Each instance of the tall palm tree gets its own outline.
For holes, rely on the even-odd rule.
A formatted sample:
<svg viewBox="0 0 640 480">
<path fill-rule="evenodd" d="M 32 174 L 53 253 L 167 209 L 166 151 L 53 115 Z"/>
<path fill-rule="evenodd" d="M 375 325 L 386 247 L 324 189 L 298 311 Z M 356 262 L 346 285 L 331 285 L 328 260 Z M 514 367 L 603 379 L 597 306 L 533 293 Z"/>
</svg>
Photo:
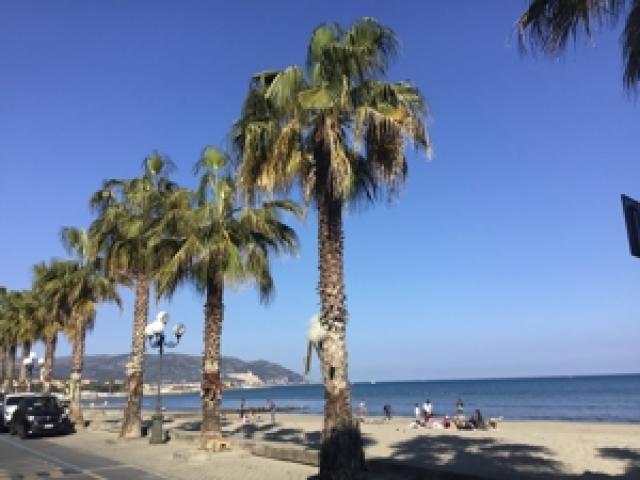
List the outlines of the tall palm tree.
<svg viewBox="0 0 640 480">
<path fill-rule="evenodd" d="M 3 321 L 3 309 L 5 305 L 6 299 L 7 291 L 5 287 L 0 287 L 0 391 L 3 391 L 4 387 L 6 362 L 7 360 L 7 355 L 8 337 L 5 337 L 3 330 L 4 326 Z"/>
<path fill-rule="evenodd" d="M 321 302 L 320 322 L 325 331 L 321 354 L 323 379 L 325 388 L 325 412 L 320 467 L 320 478 L 356 478 L 364 467 L 364 457 L 359 429 L 353 424 L 350 387 L 347 368 L 346 330 L 347 316 L 343 271 L 343 207 L 356 199 L 374 200 L 379 192 L 396 193 L 406 177 L 405 141 L 409 141 L 418 149 L 429 152 L 431 144 L 423 120 L 427 113 L 425 101 L 417 87 L 408 82 L 387 82 L 384 77 L 397 49 L 397 40 L 393 31 L 371 18 L 361 18 L 346 30 L 335 24 L 322 24 L 313 31 L 308 47 L 305 67 L 292 66 L 278 72 L 264 72 L 253 77 L 240 119 L 235 123 L 232 139 L 240 158 L 239 183 L 251 201 L 259 191 L 273 192 L 286 191 L 293 185 L 298 185 L 306 201 L 316 205 L 318 221 L 319 276 L 318 290 Z"/>
<path fill-rule="evenodd" d="M 164 214 L 164 199 L 178 187 L 166 177 L 173 165 L 168 158 L 154 152 L 145 159 L 143 176 L 128 180 L 109 180 L 92 196 L 91 205 L 98 213 L 98 217 L 90 227 L 89 233 L 98 251 L 104 252 L 106 271 L 122 283 L 135 285 L 135 296 L 131 354 L 128 366 L 128 395 L 120 436 L 131 438 L 141 437 L 141 409 L 143 389 L 143 369 L 145 346 L 144 330 L 148 319 L 149 293 L 161 257 L 149 246 L 153 243 L 152 234 L 157 231 L 156 226 Z"/>
<path fill-rule="evenodd" d="M 0 393 L 2 390 L 5 378 L 5 366 L 7 354 L 5 345 L 2 339 L 0 338 Z M 0 336 L 1 338 L 2 332 L 2 327 L 0 324 Z"/>
<path fill-rule="evenodd" d="M 34 292 L 29 290 L 24 290 L 19 292 L 16 298 L 16 304 L 17 308 L 15 311 L 18 324 L 17 329 L 18 340 L 21 345 L 21 359 L 19 367 L 18 387 L 22 391 L 27 391 L 29 387 L 27 375 L 27 361 L 30 356 L 33 342 L 38 338 L 37 304 Z"/>
<path fill-rule="evenodd" d="M 20 291 L 8 291 L 3 297 L 0 306 L 0 342 L 2 342 L 6 350 L 6 360 L 3 390 L 6 392 L 13 392 L 15 380 L 16 360 L 17 347 L 19 342 L 19 321 L 18 321 L 21 297 Z"/>
<path fill-rule="evenodd" d="M 220 403 L 222 396 L 222 387 L 220 367 L 220 349 L 224 310 L 223 300 L 225 285 L 249 281 L 256 282 L 262 301 L 268 301 L 274 287 L 270 269 L 269 252 L 294 253 L 297 249 L 297 239 L 294 231 L 280 220 L 281 213 L 288 212 L 298 214 L 298 209 L 293 203 L 285 201 L 267 202 L 257 209 L 241 209 L 237 203 L 236 187 L 232 178 L 223 172 L 228 160 L 227 155 L 214 148 L 206 148 L 194 171 L 201 175 L 195 208 L 180 201 L 166 216 L 164 224 L 165 237 L 158 245 L 163 250 L 175 252 L 158 274 L 159 293 L 170 296 L 181 282 L 190 281 L 205 295 L 204 316 L 204 348 L 202 386 L 202 412 L 201 447 L 207 449 L 215 448 L 215 441 L 220 438 Z M 182 197 L 188 196 L 188 192 L 182 191 Z"/>
<path fill-rule="evenodd" d="M 517 23 L 519 28 L 521 45 L 523 47 L 528 43 L 550 55 L 556 55 L 563 50 L 571 38 L 575 41 L 579 33 L 583 32 L 590 37 L 594 29 L 605 25 L 614 26 L 622 18 L 626 16 L 624 29 L 622 35 L 622 52 L 625 65 L 623 83 L 627 89 L 633 89 L 640 81 L 640 0 L 531 0 L 528 8 L 520 17 Z"/>
<path fill-rule="evenodd" d="M 64 327 L 65 333 L 72 345 L 72 357 L 70 381 L 70 417 L 76 426 L 82 427 L 84 423 L 81 407 L 81 394 L 80 389 L 84 358 L 86 332 L 93 328 L 96 316 L 96 307 L 101 302 L 114 302 L 121 308 L 121 302 L 114 279 L 104 274 L 102 258 L 98 257 L 91 257 L 86 254 L 92 250 L 86 232 L 67 227 L 62 230 L 63 242 L 69 251 L 75 252 L 81 260 L 62 261 L 60 267 L 62 271 L 57 279 L 48 286 L 54 314 L 62 316 L 68 320 Z"/>
<path fill-rule="evenodd" d="M 33 268 L 34 277 L 33 288 L 36 293 L 38 299 L 37 314 L 40 336 L 45 346 L 45 351 L 42 375 L 43 385 L 43 392 L 50 392 L 55 358 L 58 335 L 61 332 L 66 321 L 63 312 L 55 308 L 56 306 L 52 300 L 51 284 L 54 288 L 59 279 L 65 275 L 65 267 L 64 262 L 54 260 L 48 264 L 43 262 L 36 264 Z"/>
</svg>

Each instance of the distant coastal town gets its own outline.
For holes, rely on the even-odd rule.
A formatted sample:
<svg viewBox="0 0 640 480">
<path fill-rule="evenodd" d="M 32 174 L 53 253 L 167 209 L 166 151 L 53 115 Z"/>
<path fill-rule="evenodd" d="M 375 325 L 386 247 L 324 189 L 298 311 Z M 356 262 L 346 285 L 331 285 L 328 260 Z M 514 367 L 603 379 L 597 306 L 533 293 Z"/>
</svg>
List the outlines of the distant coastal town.
<svg viewBox="0 0 640 480">
<path fill-rule="evenodd" d="M 258 388 L 279 385 L 289 385 L 307 382 L 290 382 L 287 376 L 272 378 L 264 380 L 253 372 L 249 370 L 245 372 L 230 373 L 223 380 L 224 389 Z M 126 396 L 126 380 L 118 379 L 103 381 L 88 378 L 80 380 L 84 398 L 111 396 Z M 201 391 L 201 382 L 168 382 L 162 384 L 161 390 L 163 394 L 180 393 L 195 393 Z M 68 379 L 53 379 L 51 385 L 53 391 L 64 393 L 68 387 Z M 145 395 L 151 395 L 157 392 L 157 383 L 143 383 L 143 391 Z M 33 381 L 33 388 L 35 392 L 39 390 L 39 381 Z"/>
</svg>

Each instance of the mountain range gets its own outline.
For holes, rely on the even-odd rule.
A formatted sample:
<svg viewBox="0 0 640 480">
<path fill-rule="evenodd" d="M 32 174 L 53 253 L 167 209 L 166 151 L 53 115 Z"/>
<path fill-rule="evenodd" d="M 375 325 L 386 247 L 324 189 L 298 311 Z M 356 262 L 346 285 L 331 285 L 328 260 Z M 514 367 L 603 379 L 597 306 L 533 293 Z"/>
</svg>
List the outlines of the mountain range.
<svg viewBox="0 0 640 480">
<path fill-rule="evenodd" d="M 266 383 L 293 383 L 299 383 L 303 381 L 303 376 L 277 364 L 263 360 L 246 361 L 233 357 L 222 357 L 221 373 L 224 379 L 231 373 L 242 373 L 250 371 Z M 170 383 L 193 383 L 201 381 L 202 356 L 176 353 L 166 353 L 163 359 L 163 382 Z M 83 378 L 97 381 L 124 380 L 126 376 L 125 369 L 129 358 L 129 354 L 114 354 L 110 355 L 86 355 L 84 361 Z M 144 361 L 145 383 L 153 383 L 157 381 L 158 361 L 158 355 L 151 355 L 147 354 Z M 54 368 L 54 378 L 64 379 L 69 376 L 71 364 L 71 356 L 56 357 Z"/>
</svg>

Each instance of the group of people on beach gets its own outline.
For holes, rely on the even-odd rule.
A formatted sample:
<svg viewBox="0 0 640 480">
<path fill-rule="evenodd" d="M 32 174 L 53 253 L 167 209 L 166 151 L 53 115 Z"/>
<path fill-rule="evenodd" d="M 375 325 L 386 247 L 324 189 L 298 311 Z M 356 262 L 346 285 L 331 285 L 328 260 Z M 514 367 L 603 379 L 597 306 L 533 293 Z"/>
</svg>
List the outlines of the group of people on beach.
<svg viewBox="0 0 640 480">
<path fill-rule="evenodd" d="M 419 403 L 415 403 L 414 411 L 415 419 L 410 425 L 411 428 L 426 427 L 426 428 L 443 429 L 453 428 L 462 429 L 485 429 L 487 425 L 479 409 L 474 410 L 473 414 L 467 419 L 464 415 L 464 405 L 462 400 L 458 399 L 456 403 L 456 414 L 452 417 L 445 415 L 440 421 L 434 417 L 434 410 L 432 402 L 427 398 L 421 407 Z M 358 420 L 363 423 L 366 422 L 367 410 L 366 402 L 363 400 L 358 404 L 357 415 Z M 393 410 L 390 404 L 383 405 L 384 421 L 391 421 L 393 414 Z"/>
<path fill-rule="evenodd" d="M 417 402 L 414 409 L 415 419 L 409 427 L 415 428 L 422 427 L 438 429 L 446 429 L 451 428 L 475 430 L 476 429 L 485 429 L 487 426 L 479 409 L 475 409 L 472 415 L 467 420 L 464 415 L 464 405 L 462 399 L 459 398 L 456 403 L 456 413 L 452 418 L 446 415 L 440 420 L 434 419 L 433 406 L 428 398 L 423 404 L 421 409 Z"/>
<path fill-rule="evenodd" d="M 261 420 L 260 416 L 256 416 L 253 410 L 248 410 L 247 407 L 246 400 L 242 399 L 240 404 L 239 413 L 240 420 L 243 425 L 250 424 L 256 424 Z M 271 425 L 276 423 L 276 414 L 277 408 L 276 404 L 272 399 L 268 399 L 264 408 L 260 410 L 270 414 Z"/>
</svg>

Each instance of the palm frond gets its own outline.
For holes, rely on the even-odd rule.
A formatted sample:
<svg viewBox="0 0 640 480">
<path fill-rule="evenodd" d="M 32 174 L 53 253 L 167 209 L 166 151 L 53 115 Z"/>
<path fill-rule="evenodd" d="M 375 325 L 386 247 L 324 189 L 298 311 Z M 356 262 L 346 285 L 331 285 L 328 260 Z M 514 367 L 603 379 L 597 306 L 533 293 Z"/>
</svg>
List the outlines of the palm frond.
<svg viewBox="0 0 640 480">
<path fill-rule="evenodd" d="M 555 55 L 565 47 L 570 39 L 575 41 L 580 33 L 584 32 L 587 36 L 591 35 L 594 28 L 603 26 L 605 22 L 612 23 L 616 21 L 624 9 L 625 0 L 532 0 L 526 12 L 522 14 L 517 23 L 520 35 L 520 46 L 525 49 L 527 44 L 540 49 L 546 53 Z"/>
<path fill-rule="evenodd" d="M 632 6 L 627 19 L 623 34 L 623 55 L 625 63 L 625 67 L 623 79 L 625 87 L 630 90 L 640 82 L 640 0 L 633 0 Z"/>
<path fill-rule="evenodd" d="M 265 94 L 265 98 L 272 103 L 275 108 L 282 111 L 290 111 L 295 108 L 298 93 L 307 89 L 307 84 L 303 70 L 296 66 L 290 66 L 278 74 L 266 90 Z"/>
</svg>

